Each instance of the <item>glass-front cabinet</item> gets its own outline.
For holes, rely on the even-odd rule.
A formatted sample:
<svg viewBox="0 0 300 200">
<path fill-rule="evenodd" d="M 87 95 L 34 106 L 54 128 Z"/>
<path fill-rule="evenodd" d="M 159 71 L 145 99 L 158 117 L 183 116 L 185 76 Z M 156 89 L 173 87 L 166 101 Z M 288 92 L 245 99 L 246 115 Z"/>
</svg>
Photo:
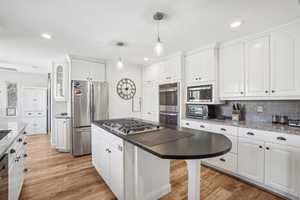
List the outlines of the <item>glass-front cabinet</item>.
<svg viewBox="0 0 300 200">
<path fill-rule="evenodd" d="M 65 66 L 61 64 L 56 64 L 54 68 L 54 92 L 55 100 L 58 101 L 66 101 L 66 96 L 65 81 L 66 83 L 65 76 L 66 78 L 65 70 Z"/>
</svg>

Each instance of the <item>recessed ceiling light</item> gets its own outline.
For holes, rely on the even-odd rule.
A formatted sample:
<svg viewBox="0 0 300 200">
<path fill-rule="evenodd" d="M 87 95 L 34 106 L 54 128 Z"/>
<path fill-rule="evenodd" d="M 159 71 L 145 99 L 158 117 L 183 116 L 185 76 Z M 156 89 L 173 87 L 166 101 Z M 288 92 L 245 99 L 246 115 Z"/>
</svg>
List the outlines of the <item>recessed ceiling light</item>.
<svg viewBox="0 0 300 200">
<path fill-rule="evenodd" d="M 50 34 L 44 33 L 40 35 L 42 36 L 41 37 L 45 38 L 46 39 L 51 39 L 52 37 Z"/>
<path fill-rule="evenodd" d="M 149 58 L 148 57 L 144 57 L 144 61 L 147 61 L 145 62 L 149 61 Z"/>
<path fill-rule="evenodd" d="M 241 26 L 243 22 L 239 20 L 237 21 L 235 21 L 230 24 L 231 29 L 232 28 L 236 28 Z"/>
</svg>

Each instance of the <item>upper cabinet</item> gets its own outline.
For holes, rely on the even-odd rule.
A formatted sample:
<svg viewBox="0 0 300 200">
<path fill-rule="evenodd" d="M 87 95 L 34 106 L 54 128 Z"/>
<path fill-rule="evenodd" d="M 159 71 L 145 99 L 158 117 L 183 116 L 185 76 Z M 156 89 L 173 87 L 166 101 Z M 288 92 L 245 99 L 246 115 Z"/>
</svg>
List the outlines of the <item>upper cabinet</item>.
<svg viewBox="0 0 300 200">
<path fill-rule="evenodd" d="M 54 74 L 54 97 L 56 101 L 66 101 L 66 79 L 67 75 L 65 65 L 61 64 L 56 64 L 55 63 L 53 72 Z"/>
<path fill-rule="evenodd" d="M 245 88 L 246 96 L 268 96 L 270 91 L 269 90 L 269 84 L 270 80 L 269 76 L 270 72 L 269 51 L 269 45 L 270 47 L 269 37 L 265 36 L 266 37 L 262 37 L 248 41 L 246 42 L 245 47 Z"/>
<path fill-rule="evenodd" d="M 105 81 L 106 79 L 106 68 L 105 64 L 98 61 L 90 60 L 79 59 L 75 58 L 71 58 L 71 79 L 74 80 L 86 80 Z"/>
<path fill-rule="evenodd" d="M 277 31 L 271 33 L 271 90 L 272 96 L 281 97 L 289 96 L 290 97 L 300 97 L 300 77 L 299 79 L 300 70 L 300 22 L 296 25 L 292 24 L 284 27 Z"/>
<path fill-rule="evenodd" d="M 168 83 L 177 82 L 181 80 L 182 70 L 182 55 L 183 54 L 179 53 L 178 54 L 165 58 L 161 61 L 145 67 L 143 69 L 143 82 L 146 83 L 156 82 L 157 83 Z"/>
<path fill-rule="evenodd" d="M 300 99 L 300 81 L 299 77 L 300 71 L 300 42 L 300 21 L 299 21 L 281 27 L 271 32 L 262 34 L 261 36 L 254 38 L 246 38 L 237 42 L 223 45 L 220 51 L 220 95 L 223 100 L 235 99 L 254 100 L 268 100 L 272 99 L 276 100 L 295 99 Z"/>
<path fill-rule="evenodd" d="M 202 83 L 206 83 L 214 81 L 218 80 L 217 79 L 217 75 L 216 75 L 218 63 L 218 59 L 217 48 L 213 47 L 203 49 L 187 53 L 184 60 L 185 62 L 185 80 L 187 84 Z"/>
<path fill-rule="evenodd" d="M 160 78 L 160 82 L 176 82 L 181 79 L 182 61 L 182 56 L 180 55 L 176 55 L 176 56 L 168 58 L 160 63 L 161 71 L 159 78 Z"/>
<path fill-rule="evenodd" d="M 244 69 L 244 43 L 240 42 L 224 46 L 220 49 L 220 78 L 219 82 L 220 90 L 220 95 L 223 99 L 228 97 L 232 98 L 233 97 L 243 97 L 245 93 Z"/>
</svg>

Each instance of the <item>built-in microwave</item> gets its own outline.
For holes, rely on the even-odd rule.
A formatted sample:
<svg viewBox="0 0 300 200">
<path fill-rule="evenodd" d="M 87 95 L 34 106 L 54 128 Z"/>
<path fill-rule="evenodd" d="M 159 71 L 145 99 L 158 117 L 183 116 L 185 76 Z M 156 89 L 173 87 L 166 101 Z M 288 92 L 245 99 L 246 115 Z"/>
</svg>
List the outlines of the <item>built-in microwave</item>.
<svg viewBox="0 0 300 200">
<path fill-rule="evenodd" d="M 201 85 L 197 86 L 191 86 L 187 87 L 187 102 L 190 103 L 207 103 L 212 102 L 213 98 L 213 86 L 211 85 Z"/>
<path fill-rule="evenodd" d="M 213 105 L 209 105 L 191 104 L 186 104 L 186 117 L 189 118 L 195 118 L 204 119 L 215 118 L 215 110 Z"/>
</svg>

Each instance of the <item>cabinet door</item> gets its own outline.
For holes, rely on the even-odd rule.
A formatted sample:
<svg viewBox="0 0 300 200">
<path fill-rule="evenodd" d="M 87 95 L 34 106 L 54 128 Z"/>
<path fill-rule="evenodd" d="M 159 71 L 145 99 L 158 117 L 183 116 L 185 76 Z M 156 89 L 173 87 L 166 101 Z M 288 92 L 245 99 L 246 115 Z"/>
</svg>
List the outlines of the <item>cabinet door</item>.
<svg viewBox="0 0 300 200">
<path fill-rule="evenodd" d="M 214 81 L 215 79 L 215 58 L 214 49 L 207 49 L 209 50 L 204 50 L 198 53 L 193 54 L 185 57 L 185 75 L 186 81 L 187 83 L 204 82 Z"/>
<path fill-rule="evenodd" d="M 263 183 L 264 181 L 264 143 L 260 141 L 252 140 L 243 138 L 239 138 L 238 151 L 238 173 L 243 176 L 247 177 L 255 181 Z"/>
<path fill-rule="evenodd" d="M 269 81 L 270 65 L 269 58 L 270 60 L 269 54 L 270 50 L 269 45 L 269 37 L 263 37 L 248 42 L 246 43 L 245 70 L 245 79 L 246 96 L 269 96 L 270 91 L 269 90 Z"/>
<path fill-rule="evenodd" d="M 142 103 L 143 113 L 151 112 L 154 113 L 154 112 L 158 113 L 159 107 L 159 93 L 158 84 L 152 83 L 154 84 L 150 83 L 152 84 L 144 84 L 143 87 L 143 101 Z"/>
<path fill-rule="evenodd" d="M 64 65 L 60 64 L 54 66 L 54 97 L 56 101 L 66 101 L 66 79 L 66 70 Z"/>
<path fill-rule="evenodd" d="M 46 117 L 36 117 L 35 120 L 35 134 L 44 134 L 48 131 L 45 129 L 47 129 L 46 125 L 47 121 Z"/>
<path fill-rule="evenodd" d="M 35 110 L 44 111 L 47 109 L 47 90 L 45 89 L 35 89 L 34 94 L 35 92 L 34 103 Z"/>
<path fill-rule="evenodd" d="M 71 79 L 74 80 L 84 80 L 91 79 L 97 81 L 105 81 L 105 64 L 97 62 L 86 61 L 82 60 L 72 59 L 71 63 L 72 67 L 71 74 Z"/>
<path fill-rule="evenodd" d="M 124 171 L 123 158 L 123 153 L 122 148 L 120 149 L 111 146 L 109 147 L 110 153 L 109 152 L 110 158 L 110 179 L 109 184 L 113 192 L 117 197 L 117 198 L 121 200 L 123 199 L 124 191 L 124 176 L 123 169 Z"/>
<path fill-rule="evenodd" d="M 221 48 L 220 53 L 220 94 L 221 98 L 232 97 L 240 97 L 244 96 L 244 44 L 242 43 L 238 43 L 236 44 L 232 44 L 232 45 Z"/>
<path fill-rule="evenodd" d="M 96 165 L 99 172 L 102 178 L 108 183 L 109 183 L 109 174 L 110 166 L 109 149 L 108 142 L 103 139 L 105 138 L 98 137 L 96 142 L 95 144 L 97 145 L 95 153 L 96 157 Z M 116 168 L 116 166 L 112 166 L 115 168 Z"/>
<path fill-rule="evenodd" d="M 298 23 L 298 27 L 288 27 L 281 31 L 275 32 L 271 34 L 271 95 L 274 96 L 286 97 L 295 96 L 300 97 L 300 81 L 299 77 L 300 71 L 300 56 L 299 58 L 300 50 L 300 26 Z"/>
<path fill-rule="evenodd" d="M 29 111 L 33 111 L 35 110 L 36 102 L 37 101 L 35 95 L 36 97 L 35 90 L 32 88 L 23 88 L 22 91 L 22 106 L 23 112 Z"/>
<path fill-rule="evenodd" d="M 177 56 L 173 58 L 170 58 L 160 63 L 161 72 L 160 75 L 160 81 L 163 82 L 170 82 L 175 81 L 181 79 L 181 57 Z"/>
<path fill-rule="evenodd" d="M 296 194 L 297 190 L 297 181 L 300 177 L 299 169 L 300 165 L 299 158 L 300 150 L 296 148 L 291 147 L 277 144 L 266 143 L 265 160 L 265 183 L 270 186 L 277 189 L 293 194 Z"/>
<path fill-rule="evenodd" d="M 144 67 L 143 70 L 143 82 L 151 83 L 152 82 L 158 82 L 159 80 L 160 74 L 162 70 L 161 71 L 160 64 L 158 63 L 154 63 L 156 64 L 153 64 L 149 66 Z"/>
</svg>

